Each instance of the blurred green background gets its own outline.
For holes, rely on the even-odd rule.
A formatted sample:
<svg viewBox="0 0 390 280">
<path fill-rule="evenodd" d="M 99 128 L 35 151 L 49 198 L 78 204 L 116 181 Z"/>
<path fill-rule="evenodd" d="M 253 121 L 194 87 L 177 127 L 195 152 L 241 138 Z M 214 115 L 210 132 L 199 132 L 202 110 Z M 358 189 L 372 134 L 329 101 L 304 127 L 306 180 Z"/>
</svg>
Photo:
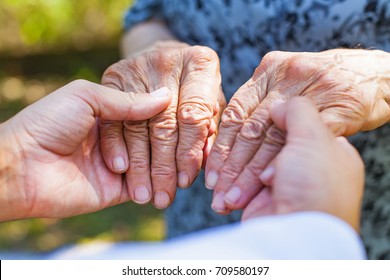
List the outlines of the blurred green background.
<svg viewBox="0 0 390 280">
<path fill-rule="evenodd" d="M 120 59 L 118 51 L 118 44 L 121 33 L 123 13 L 132 4 L 130 0 L 0 0 L 0 122 L 5 121 L 24 107 L 41 98 L 48 93 L 74 79 L 81 78 L 99 82 L 102 74 L 107 67 Z M 82 243 L 97 240 L 119 241 L 126 240 L 161 240 L 164 236 L 165 228 L 162 213 L 149 206 L 143 207 L 127 203 L 100 212 L 67 219 L 34 219 L 0 223 L 0 250 L 20 251 L 18 250 L 48 251 L 69 243 Z"/>
</svg>

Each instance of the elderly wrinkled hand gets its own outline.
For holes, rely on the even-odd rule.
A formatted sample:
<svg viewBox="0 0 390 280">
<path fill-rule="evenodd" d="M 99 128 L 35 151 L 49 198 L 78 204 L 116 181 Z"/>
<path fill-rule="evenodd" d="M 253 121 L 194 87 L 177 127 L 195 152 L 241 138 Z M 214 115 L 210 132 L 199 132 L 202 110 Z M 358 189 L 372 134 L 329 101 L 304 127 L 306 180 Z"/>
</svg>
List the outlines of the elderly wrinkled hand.
<svg viewBox="0 0 390 280">
<path fill-rule="evenodd" d="M 260 175 L 260 179 L 266 187 L 254 198 L 244 210 L 243 219 L 267 215 L 289 213 L 299 211 L 317 211 L 329 213 L 342 219 L 358 230 L 359 226 L 361 201 L 363 196 L 364 178 L 364 165 L 356 149 L 342 136 L 335 137 L 323 123 L 317 110 L 310 100 L 302 97 L 296 97 L 283 104 L 271 108 L 271 117 L 277 127 L 286 132 L 286 143 L 281 151 Z"/>
<path fill-rule="evenodd" d="M 350 135 L 359 131 L 373 129 L 387 122 L 390 116 L 389 101 L 390 94 L 388 77 L 390 72 L 390 54 L 380 51 L 336 49 L 317 53 L 305 53 L 271 52 L 264 57 L 251 79 L 236 92 L 222 116 L 219 134 L 211 151 L 206 166 L 206 187 L 214 189 L 213 210 L 222 213 L 227 213 L 231 210 L 244 208 L 264 186 L 258 176 L 280 150 L 284 143 L 284 135 L 272 122 L 269 112 L 271 106 L 295 96 L 305 96 L 312 100 L 320 112 L 322 119 L 335 135 Z"/>
<path fill-rule="evenodd" d="M 98 117 L 113 120 L 143 120 L 152 117 L 167 107 L 172 99 L 167 88 L 148 94 L 122 92 L 90 82 L 79 80 L 69 84 L 31 105 L 9 120 L 0 125 L 0 204 L 3 208 L 0 212 L 0 221 L 36 217 L 66 217 L 95 211 L 130 200 L 129 195 L 121 174 L 114 173 L 108 169 L 101 154 L 98 127 Z"/>
<path fill-rule="evenodd" d="M 152 91 L 163 86 L 168 88 L 173 97 L 170 104 L 164 111 L 147 121 L 133 121 L 117 122 L 102 120 L 100 128 L 101 134 L 101 146 L 106 164 L 113 172 L 120 173 L 126 172 L 126 179 L 130 195 L 133 201 L 140 204 L 148 203 L 151 199 L 156 208 L 167 208 L 175 197 L 176 187 L 188 187 L 196 177 L 205 159 L 214 140 L 221 109 L 226 104 L 221 88 L 221 81 L 218 55 L 208 47 L 192 46 L 172 41 L 158 43 L 150 49 L 115 64 L 108 68 L 103 76 L 102 83 L 113 88 L 128 91 Z"/>
</svg>

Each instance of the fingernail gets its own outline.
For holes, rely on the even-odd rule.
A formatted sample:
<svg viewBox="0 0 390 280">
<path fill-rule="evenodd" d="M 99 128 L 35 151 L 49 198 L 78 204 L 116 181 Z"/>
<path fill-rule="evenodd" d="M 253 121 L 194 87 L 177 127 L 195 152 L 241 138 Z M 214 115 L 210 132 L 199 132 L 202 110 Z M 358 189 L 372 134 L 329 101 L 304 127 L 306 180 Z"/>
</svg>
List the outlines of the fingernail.
<svg viewBox="0 0 390 280">
<path fill-rule="evenodd" d="M 211 205 L 211 208 L 216 212 L 223 212 L 226 210 L 225 201 L 224 203 L 224 198 L 225 194 L 221 192 L 220 192 L 215 195 Z"/>
<path fill-rule="evenodd" d="M 113 168 L 115 172 L 122 172 L 126 171 L 126 164 L 124 158 L 120 156 L 113 158 Z"/>
<path fill-rule="evenodd" d="M 154 206 L 159 209 L 164 209 L 168 207 L 170 203 L 170 197 L 167 192 L 163 191 L 159 191 L 154 194 Z"/>
<path fill-rule="evenodd" d="M 168 96 L 169 91 L 167 87 L 162 87 L 164 88 L 161 88 L 155 91 L 150 93 L 153 97 L 160 98 L 164 98 Z"/>
<path fill-rule="evenodd" d="M 213 190 L 216 184 L 217 184 L 218 179 L 218 175 L 215 171 L 211 171 L 207 174 L 206 181 L 206 188 L 209 188 L 207 189 Z"/>
<path fill-rule="evenodd" d="M 235 186 L 236 187 L 231 188 L 226 194 L 224 199 L 227 204 L 231 204 L 232 205 L 238 202 L 239 198 L 241 197 L 241 193 L 242 193 L 240 188 Z"/>
<path fill-rule="evenodd" d="M 263 183 L 268 182 L 271 180 L 275 173 L 275 169 L 274 166 L 268 166 L 260 175 L 259 177 L 260 179 Z"/>
<path fill-rule="evenodd" d="M 134 192 L 134 201 L 137 203 L 142 204 L 147 203 L 150 199 L 151 197 L 150 192 L 148 189 L 148 188 L 141 186 L 143 187 L 137 187 Z"/>
<path fill-rule="evenodd" d="M 188 175 L 184 172 L 179 172 L 178 177 L 178 186 L 182 188 L 188 187 L 190 183 L 190 180 Z"/>
</svg>

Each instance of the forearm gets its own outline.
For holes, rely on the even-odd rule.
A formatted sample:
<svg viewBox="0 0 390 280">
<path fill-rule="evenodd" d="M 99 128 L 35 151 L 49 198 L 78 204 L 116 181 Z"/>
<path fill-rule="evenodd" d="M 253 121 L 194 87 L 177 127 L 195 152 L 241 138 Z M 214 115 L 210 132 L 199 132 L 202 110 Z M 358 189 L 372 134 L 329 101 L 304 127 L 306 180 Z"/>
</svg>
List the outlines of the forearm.
<svg viewBox="0 0 390 280">
<path fill-rule="evenodd" d="M 121 54 L 123 58 L 129 57 L 141 52 L 151 46 L 155 43 L 159 41 L 176 40 L 175 36 L 171 32 L 166 25 L 162 21 L 158 20 L 150 20 L 150 21 L 143 23 L 137 25 L 132 28 L 123 36 L 121 44 Z"/>
<path fill-rule="evenodd" d="M 22 167 L 23 163 L 20 159 L 20 154 L 17 146 L 16 139 L 13 138 L 10 125 L 10 121 L 9 121 L 0 125 L 0 136 L 1 134 L 0 143 L 0 222 L 10 220 L 24 218 L 28 210 L 26 208 L 26 204 L 22 202 L 25 195 L 22 180 L 23 180 Z"/>
</svg>

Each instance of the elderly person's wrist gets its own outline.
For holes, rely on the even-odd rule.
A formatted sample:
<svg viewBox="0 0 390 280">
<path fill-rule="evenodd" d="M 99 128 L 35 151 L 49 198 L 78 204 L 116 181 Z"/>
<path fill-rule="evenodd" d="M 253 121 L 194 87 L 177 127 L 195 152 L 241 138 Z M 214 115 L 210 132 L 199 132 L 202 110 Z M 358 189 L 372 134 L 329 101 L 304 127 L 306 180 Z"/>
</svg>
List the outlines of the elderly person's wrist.
<svg viewBox="0 0 390 280">
<path fill-rule="evenodd" d="M 122 57 L 126 58 L 135 56 L 144 52 L 157 41 L 167 41 L 176 39 L 170 30 L 162 20 L 153 19 L 146 22 L 137 25 L 132 28 L 123 36 L 121 45 L 121 49 Z"/>
<path fill-rule="evenodd" d="M 378 50 L 374 52 L 378 55 L 377 59 L 380 69 L 378 75 L 379 82 L 378 83 L 379 89 L 377 90 L 381 93 L 380 96 L 387 105 L 388 115 L 387 113 L 387 118 L 385 118 L 383 122 L 385 123 L 390 122 L 390 52 L 380 51 L 382 50 Z"/>
<path fill-rule="evenodd" d="M 150 50 L 155 50 L 171 48 L 180 48 L 189 47 L 190 45 L 186 43 L 177 40 L 173 40 L 160 40 L 156 41 L 153 45 L 150 46 Z"/>
<path fill-rule="evenodd" d="M 139 50 L 136 52 L 134 52 L 127 56 L 127 58 L 130 58 L 138 56 L 148 52 L 156 51 L 160 51 L 166 49 L 176 49 L 188 47 L 190 46 L 186 43 L 180 41 L 174 40 L 157 40 L 151 45 L 143 49 Z"/>
<path fill-rule="evenodd" d="M 386 122 L 384 123 L 389 123 L 390 121 L 390 76 L 389 78 L 389 82 L 388 80 L 389 86 L 389 90 L 385 93 L 384 97 L 384 101 L 387 103 L 389 113 L 388 113 L 387 117 L 384 121 Z"/>
<path fill-rule="evenodd" d="M 20 143 L 13 130 L 13 123 L 14 119 L 12 119 L 0 125 L 0 135 L 2 136 L 0 140 L 0 205 L 1 209 L 0 214 L 0 221 L 5 221 L 7 220 L 24 218 L 28 216 L 28 206 L 25 199 L 29 196 L 24 190 L 25 179 L 23 169 L 24 164 L 22 157 L 23 153 L 19 144 Z"/>
</svg>

